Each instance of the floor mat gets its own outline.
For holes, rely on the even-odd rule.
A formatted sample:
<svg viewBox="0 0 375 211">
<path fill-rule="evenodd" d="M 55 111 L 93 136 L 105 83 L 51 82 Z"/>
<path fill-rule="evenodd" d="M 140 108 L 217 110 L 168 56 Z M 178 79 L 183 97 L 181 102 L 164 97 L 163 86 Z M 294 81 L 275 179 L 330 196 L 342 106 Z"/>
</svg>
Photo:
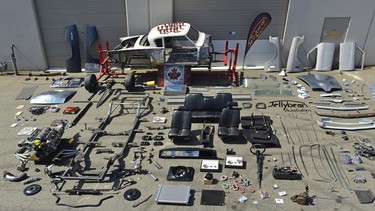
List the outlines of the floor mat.
<svg viewBox="0 0 375 211">
<path fill-rule="evenodd" d="M 371 190 L 355 190 L 355 193 L 358 199 L 361 204 L 371 203 L 373 202 L 375 197 Z"/>
<path fill-rule="evenodd" d="M 30 99 L 38 87 L 39 86 L 34 85 L 33 86 L 25 87 L 21 90 L 21 91 L 17 96 L 15 99 L 16 100 L 26 100 Z"/>
<path fill-rule="evenodd" d="M 206 205 L 219 206 L 223 206 L 225 203 L 225 192 L 221 190 L 202 190 L 201 203 L 201 205 Z"/>
</svg>

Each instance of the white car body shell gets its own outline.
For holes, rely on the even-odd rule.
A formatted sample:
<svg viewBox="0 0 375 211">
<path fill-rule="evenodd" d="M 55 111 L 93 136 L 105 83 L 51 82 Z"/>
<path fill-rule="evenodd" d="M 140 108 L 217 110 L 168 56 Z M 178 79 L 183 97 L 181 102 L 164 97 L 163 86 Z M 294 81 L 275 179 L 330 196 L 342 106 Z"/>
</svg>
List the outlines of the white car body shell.
<svg viewBox="0 0 375 211">
<path fill-rule="evenodd" d="M 148 34 L 125 37 L 120 37 L 121 44 L 115 47 L 115 49 L 107 52 L 111 58 L 117 62 L 122 64 L 123 67 L 130 66 L 151 66 L 160 65 L 165 63 L 193 65 L 198 66 L 210 66 L 212 59 L 211 54 L 213 50 L 211 36 L 197 30 L 188 23 L 178 22 L 180 23 L 172 23 L 155 26 Z M 141 58 L 142 62 L 139 61 Z"/>
</svg>

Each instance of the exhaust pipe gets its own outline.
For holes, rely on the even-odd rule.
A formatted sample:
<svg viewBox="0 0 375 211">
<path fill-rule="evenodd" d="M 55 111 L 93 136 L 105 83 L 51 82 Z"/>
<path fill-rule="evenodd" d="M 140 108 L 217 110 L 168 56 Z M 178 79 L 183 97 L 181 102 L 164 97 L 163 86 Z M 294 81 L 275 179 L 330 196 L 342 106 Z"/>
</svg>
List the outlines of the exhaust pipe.
<svg viewBox="0 0 375 211">
<path fill-rule="evenodd" d="M 19 182 L 25 180 L 27 178 L 27 174 L 25 173 L 24 173 L 19 176 L 18 177 L 14 175 L 7 171 L 6 170 L 3 174 L 3 178 L 8 181 L 17 182 Z"/>
</svg>

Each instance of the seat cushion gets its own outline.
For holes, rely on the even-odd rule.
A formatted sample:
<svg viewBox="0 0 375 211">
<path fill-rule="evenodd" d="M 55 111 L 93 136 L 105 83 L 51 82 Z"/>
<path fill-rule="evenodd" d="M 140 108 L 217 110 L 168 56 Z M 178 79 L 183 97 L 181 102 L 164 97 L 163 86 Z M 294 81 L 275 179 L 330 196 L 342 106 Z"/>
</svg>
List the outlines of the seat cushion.
<svg viewBox="0 0 375 211">
<path fill-rule="evenodd" d="M 185 138 L 191 137 L 190 136 L 190 131 L 192 130 L 188 129 L 183 129 L 179 131 L 179 133 L 178 137 Z"/>
<path fill-rule="evenodd" d="M 185 97 L 184 106 L 190 111 L 200 111 L 204 110 L 204 97 L 202 93 L 190 93 Z"/>
<path fill-rule="evenodd" d="M 240 132 L 238 128 L 239 127 L 240 119 L 240 111 L 239 109 L 229 108 L 224 108 L 221 113 L 221 115 L 219 123 L 218 136 L 223 138 L 228 137 L 236 137 L 240 136 Z"/>
<path fill-rule="evenodd" d="M 219 127 L 218 130 L 218 135 L 219 137 L 223 137 L 228 136 L 229 132 L 229 128 L 227 127 Z"/>
<path fill-rule="evenodd" d="M 176 128 L 171 128 L 171 129 L 168 134 L 169 139 L 170 138 L 174 138 L 178 136 L 180 131 L 180 129 Z"/>
<path fill-rule="evenodd" d="M 228 102 L 232 102 L 233 101 L 232 94 L 230 93 L 218 93 L 213 97 L 214 101 L 214 105 L 213 109 L 215 110 L 219 110 L 220 111 L 224 108 L 228 106 Z"/>
<path fill-rule="evenodd" d="M 168 131 L 168 136 L 170 139 L 181 138 L 188 138 L 190 135 L 192 119 L 191 116 L 191 112 L 189 111 L 183 111 L 175 110 L 173 113 L 171 124 L 171 128 L 169 132 Z"/>
</svg>

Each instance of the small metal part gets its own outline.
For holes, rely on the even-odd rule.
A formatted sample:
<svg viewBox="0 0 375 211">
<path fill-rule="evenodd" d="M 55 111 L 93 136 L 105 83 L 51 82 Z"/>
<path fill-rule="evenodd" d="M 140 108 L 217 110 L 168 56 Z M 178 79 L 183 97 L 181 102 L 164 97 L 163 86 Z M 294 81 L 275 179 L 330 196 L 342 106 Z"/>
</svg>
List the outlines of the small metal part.
<svg viewBox="0 0 375 211">
<path fill-rule="evenodd" d="M 115 191 L 122 189 L 124 189 L 124 188 L 134 184 L 137 182 L 132 179 L 121 179 L 119 184 L 115 187 L 114 188 Z"/>
<path fill-rule="evenodd" d="M 159 170 L 163 168 L 158 162 L 154 161 L 152 164 L 158 169 L 159 169 Z"/>
<path fill-rule="evenodd" d="M 354 155 L 354 156 L 358 164 L 362 164 L 363 162 L 363 161 L 359 155 L 357 154 Z"/>
<path fill-rule="evenodd" d="M 152 177 L 154 181 L 158 181 L 159 179 L 154 175 L 150 172 L 149 173 L 151 177 Z"/>
<path fill-rule="evenodd" d="M 150 142 L 144 141 L 143 141 L 139 144 L 142 146 L 149 146 L 150 144 Z"/>
<path fill-rule="evenodd" d="M 161 141 L 165 139 L 164 138 L 162 135 L 157 135 L 153 137 L 153 140 L 157 141 Z"/>
<path fill-rule="evenodd" d="M 243 109 L 250 109 L 252 107 L 252 103 L 250 102 L 243 102 L 242 105 Z"/>
<path fill-rule="evenodd" d="M 56 191 L 61 191 L 62 186 L 64 185 L 66 181 L 60 180 L 62 179 L 55 179 L 57 178 L 51 180 L 51 184 L 53 184 Z M 60 186 L 59 188 L 59 183 L 62 183 Z"/>
<path fill-rule="evenodd" d="M 45 167 L 44 169 L 44 173 L 48 175 L 49 175 L 53 172 L 51 170 L 54 165 L 55 164 L 51 164 L 51 165 Z"/>
<path fill-rule="evenodd" d="M 31 177 L 22 181 L 23 184 L 29 184 L 33 182 L 41 180 L 41 177 L 39 176 L 35 176 L 37 177 Z"/>
<path fill-rule="evenodd" d="M 133 208 L 135 208 L 149 200 L 153 195 L 152 193 L 151 195 L 150 195 L 146 198 L 138 202 L 133 205 Z"/>
<path fill-rule="evenodd" d="M 115 152 L 111 149 L 107 148 L 103 149 L 96 149 L 96 154 L 106 153 L 110 153 L 111 154 Z"/>
<path fill-rule="evenodd" d="M 355 171 L 366 171 L 366 168 L 362 167 L 355 167 Z"/>
<path fill-rule="evenodd" d="M 227 148 L 226 151 L 226 155 L 235 155 L 236 153 L 233 148 Z"/>
<path fill-rule="evenodd" d="M 149 153 L 147 157 L 147 159 L 151 165 L 152 161 L 153 163 L 152 159 L 154 156 L 152 153 Z"/>
<path fill-rule="evenodd" d="M 112 142 L 112 146 L 115 147 L 123 147 L 124 145 L 124 143 L 122 142 Z"/>
<path fill-rule="evenodd" d="M 375 150 L 372 146 L 372 145 L 366 143 L 360 142 L 362 143 L 357 143 L 353 145 L 356 154 L 367 158 L 370 160 L 375 160 Z"/>
<path fill-rule="evenodd" d="M 163 142 L 159 141 L 156 141 L 152 144 L 155 146 L 163 146 Z"/>
<path fill-rule="evenodd" d="M 143 139 L 141 140 L 148 141 L 152 140 L 152 136 L 150 135 L 143 135 L 142 138 Z"/>
<path fill-rule="evenodd" d="M 337 151 L 340 153 L 350 153 L 350 150 L 342 148 L 341 148 Z"/>
<path fill-rule="evenodd" d="M 250 186 L 250 180 L 248 179 L 244 179 L 242 180 L 242 184 L 245 188 L 246 187 Z"/>
<path fill-rule="evenodd" d="M 221 175 L 220 178 L 221 181 L 227 181 L 228 180 L 228 176 L 224 175 Z"/>
<path fill-rule="evenodd" d="M 4 171 L 3 176 L 4 179 L 8 181 L 17 182 L 23 181 L 23 180 L 27 178 L 27 174 L 25 173 L 24 173 L 19 176 L 18 177 L 7 171 Z"/>
<path fill-rule="evenodd" d="M 356 175 L 353 179 L 354 182 L 357 183 L 366 183 L 367 182 L 366 178 L 362 175 Z"/>
<path fill-rule="evenodd" d="M 349 155 L 345 155 L 345 164 L 353 164 L 353 160 L 352 159 Z"/>
<path fill-rule="evenodd" d="M 258 109 L 266 109 L 267 107 L 265 103 L 260 102 L 258 103 L 254 106 Z"/>
</svg>

